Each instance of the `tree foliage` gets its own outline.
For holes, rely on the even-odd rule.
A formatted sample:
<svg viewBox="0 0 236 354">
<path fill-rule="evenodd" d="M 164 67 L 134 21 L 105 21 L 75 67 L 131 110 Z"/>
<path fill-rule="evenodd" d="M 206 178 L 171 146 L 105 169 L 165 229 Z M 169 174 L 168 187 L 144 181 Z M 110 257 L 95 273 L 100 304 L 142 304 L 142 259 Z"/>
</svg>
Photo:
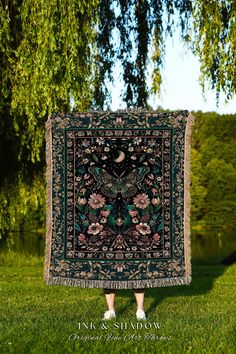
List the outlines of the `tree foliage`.
<svg viewBox="0 0 236 354">
<path fill-rule="evenodd" d="M 0 147 L 1 169 L 0 185 L 1 189 L 0 208 L 1 215 L 0 224 L 0 231 L 13 226 L 27 212 L 35 210 L 44 204 L 44 189 L 35 187 L 39 182 L 45 187 L 44 169 L 45 165 L 44 148 L 45 120 L 54 111 L 65 111 L 70 110 L 72 96 L 78 110 L 87 110 L 91 105 L 94 79 L 93 74 L 94 60 L 92 46 L 95 39 L 95 28 L 93 24 L 97 22 L 97 0 L 88 1 L 66 0 L 35 1 L 31 0 L 6 0 L 0 2 L 0 55 L 1 59 L 0 82 L 1 86 L 0 97 L 0 128 L 1 138 Z M 31 185 L 31 193 L 28 192 Z"/>
<path fill-rule="evenodd" d="M 192 220 L 196 222 L 202 222 L 214 225 L 234 225 L 236 221 L 236 127 L 236 115 L 218 115 L 215 113 L 207 113 L 195 112 L 196 120 L 193 132 L 192 160 L 191 177 L 192 184 L 191 189 L 191 198 Z"/>
<path fill-rule="evenodd" d="M 192 36 L 190 36 L 193 52 L 198 55 L 201 65 L 201 74 L 200 81 L 204 90 L 206 81 L 211 84 L 211 88 L 216 89 L 217 97 L 219 96 L 220 92 L 224 92 L 228 100 L 236 94 L 236 4 L 235 0 L 218 0 L 220 1 L 211 0 L 207 1 L 197 0 L 194 2 L 193 13 L 193 27 Z"/>
<path fill-rule="evenodd" d="M 73 0 L 59 1 L 27 0 L 21 1 L 17 0 L 5 1 L 5 6 L 0 6 L 1 12 L 2 29 L 0 41 L 3 58 L 2 79 L 2 91 L 9 114 L 8 119 L 12 120 L 16 133 L 21 134 L 21 146 L 28 146 L 32 161 L 40 159 L 39 153 L 44 141 L 44 129 L 45 117 L 58 110 L 70 111 L 70 100 L 72 96 L 75 101 L 78 110 L 88 109 L 91 105 L 92 93 L 92 74 L 93 60 L 91 46 L 95 38 L 95 28 L 90 24 L 96 22 L 96 17 L 97 0 L 88 2 Z"/>
<path fill-rule="evenodd" d="M 211 88 L 216 89 L 216 96 L 218 100 L 220 92 L 225 92 L 227 99 L 232 98 L 236 92 L 236 2 L 231 0 L 208 1 L 198 0 L 124 0 L 99 0 L 98 16 L 100 20 L 97 39 L 97 57 L 98 79 L 96 87 L 95 106 L 102 109 L 108 93 L 106 85 L 106 80 L 113 80 L 112 65 L 119 60 L 121 64 L 124 86 L 123 99 L 128 107 L 137 106 L 147 106 L 147 101 L 151 92 L 158 95 L 162 81 L 161 70 L 164 60 L 166 35 L 170 35 L 180 26 L 182 39 L 189 44 L 194 54 L 198 55 L 201 65 L 201 72 L 200 81 L 204 91 L 206 82 L 211 83 Z M 147 82 L 150 74 L 151 67 L 152 86 L 148 87 Z"/>
<path fill-rule="evenodd" d="M 124 86 L 123 95 L 123 99 L 128 107 L 148 107 L 147 100 L 151 92 L 156 94 L 160 92 L 161 78 L 161 69 L 163 62 L 165 50 L 165 42 L 166 34 L 172 34 L 176 12 L 178 13 L 177 21 L 181 28 L 181 33 L 183 38 L 186 36 L 189 25 L 188 21 L 192 12 L 192 0 L 128 0 L 100 0 L 98 12 L 99 23 L 97 41 L 97 60 L 98 78 L 94 100 L 94 106 L 97 108 L 103 108 L 106 102 L 107 92 L 107 79 L 112 81 L 113 75 L 113 64 L 120 61 Z M 152 64 L 152 87 L 148 87 L 147 82 L 149 76 L 150 66 L 147 70 L 149 64 Z"/>
</svg>

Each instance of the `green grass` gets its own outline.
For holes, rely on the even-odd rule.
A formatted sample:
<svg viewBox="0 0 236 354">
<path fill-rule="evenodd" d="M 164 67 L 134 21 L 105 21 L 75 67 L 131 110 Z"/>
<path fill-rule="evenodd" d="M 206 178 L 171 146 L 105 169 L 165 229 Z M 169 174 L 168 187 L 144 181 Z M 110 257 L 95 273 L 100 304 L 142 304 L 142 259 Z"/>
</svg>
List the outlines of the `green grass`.
<svg viewBox="0 0 236 354">
<path fill-rule="evenodd" d="M 236 265 L 226 267 L 219 265 L 193 265 L 193 280 L 190 286 L 176 286 L 150 289 L 146 289 L 145 306 L 148 321 L 152 326 L 156 323 L 160 324 L 160 329 L 122 329 L 114 327 L 115 323 L 131 327 L 131 323 L 136 324 L 135 313 L 136 309 L 134 296 L 132 290 L 120 290 L 117 295 L 116 302 L 117 319 L 105 323 L 109 329 L 101 329 L 103 313 L 106 309 L 105 300 L 102 289 L 89 289 L 61 286 L 47 286 L 43 279 L 43 258 L 25 256 L 13 253 L 0 253 L 0 260 L 0 353 L 24 354 L 29 353 L 55 354 L 60 353 L 163 353 L 208 353 L 212 354 L 221 353 L 235 353 L 235 291 Z M 102 339 L 78 340 L 69 340 L 71 334 L 79 336 L 102 336 Z M 78 328 L 83 322 L 88 323 L 92 322 L 97 329 Z M 148 333 L 160 339 L 144 339 Z M 136 334 L 137 338 L 132 340 L 132 336 Z M 114 336 L 109 341 L 108 336 Z"/>
</svg>

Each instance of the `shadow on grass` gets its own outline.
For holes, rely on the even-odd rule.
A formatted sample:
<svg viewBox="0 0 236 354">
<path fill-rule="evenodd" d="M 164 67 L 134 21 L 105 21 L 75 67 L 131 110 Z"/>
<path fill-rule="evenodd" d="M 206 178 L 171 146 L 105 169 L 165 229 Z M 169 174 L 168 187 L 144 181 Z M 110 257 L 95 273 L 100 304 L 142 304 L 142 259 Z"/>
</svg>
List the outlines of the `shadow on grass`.
<svg viewBox="0 0 236 354">
<path fill-rule="evenodd" d="M 192 264 L 192 280 L 191 284 L 187 285 L 169 286 L 165 287 L 151 288 L 147 288 L 145 291 L 145 298 L 152 299 L 153 300 L 149 307 L 146 308 L 147 315 L 152 313 L 152 312 L 161 302 L 167 298 L 171 297 L 186 296 L 186 297 L 191 296 L 204 295 L 211 291 L 214 283 L 217 278 L 223 275 L 227 267 L 223 265 L 208 265 L 206 264 L 202 265 L 196 264 Z M 124 290 L 122 289 L 117 292 L 118 297 L 128 297 L 130 301 L 127 302 L 125 307 L 119 310 L 120 314 L 124 314 L 134 303 L 134 295 L 132 290 Z"/>
<path fill-rule="evenodd" d="M 148 315 L 152 313 L 160 304 L 164 300 L 171 297 L 175 298 L 179 296 L 182 297 L 186 297 L 186 301 L 188 301 L 188 297 L 201 295 L 205 295 L 211 291 L 215 282 L 218 277 L 222 276 L 228 267 L 221 264 L 197 264 L 192 262 L 192 281 L 190 285 L 181 285 L 152 288 L 147 288 L 145 291 L 145 298 L 149 299 L 148 304 L 145 308 Z M 0 265 L 5 266 L 18 265 L 20 270 L 22 265 L 31 267 L 40 266 L 42 270 L 42 277 L 43 275 L 43 264 L 44 258 L 42 257 L 39 262 L 38 257 L 31 257 L 13 252 L 0 252 Z M 116 303 L 118 306 L 120 315 L 126 316 L 130 309 L 134 307 L 136 302 L 134 294 L 132 289 L 124 290 L 126 289 L 120 289 L 117 293 Z M 102 293 L 100 293 L 103 298 L 104 310 L 106 307 L 105 298 L 104 298 L 102 289 L 100 289 Z M 122 306 L 120 306 L 119 297 L 123 298 Z M 62 292 L 63 287 L 61 289 Z"/>
</svg>

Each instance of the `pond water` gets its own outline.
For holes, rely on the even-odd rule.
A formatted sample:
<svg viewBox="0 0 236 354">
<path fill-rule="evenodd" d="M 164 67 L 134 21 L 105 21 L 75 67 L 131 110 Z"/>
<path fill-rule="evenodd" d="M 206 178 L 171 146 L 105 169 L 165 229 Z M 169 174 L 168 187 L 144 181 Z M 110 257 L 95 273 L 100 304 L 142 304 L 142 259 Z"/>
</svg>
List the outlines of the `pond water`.
<svg viewBox="0 0 236 354">
<path fill-rule="evenodd" d="M 236 248 L 236 229 L 208 229 L 210 228 L 200 231 L 192 230 L 191 235 L 191 247 L 192 263 L 203 264 L 218 264 L 223 259 L 231 254 Z M 11 232 L 0 239 L 0 252 L 6 250 L 10 250 L 31 255 L 40 256 L 44 256 L 45 240 L 45 233 L 33 231 L 23 232 L 24 233 L 15 232 Z"/>
</svg>

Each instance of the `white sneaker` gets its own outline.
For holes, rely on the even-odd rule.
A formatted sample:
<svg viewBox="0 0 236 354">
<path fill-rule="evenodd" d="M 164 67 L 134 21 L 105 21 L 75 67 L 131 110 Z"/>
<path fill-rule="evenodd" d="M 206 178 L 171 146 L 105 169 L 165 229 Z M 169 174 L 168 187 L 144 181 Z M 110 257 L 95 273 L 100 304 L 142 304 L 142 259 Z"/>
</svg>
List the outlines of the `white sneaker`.
<svg viewBox="0 0 236 354">
<path fill-rule="evenodd" d="M 139 310 L 139 308 L 136 312 L 136 316 L 137 320 L 146 320 L 146 315 L 144 311 L 143 310 Z"/>
<path fill-rule="evenodd" d="M 116 317 L 115 312 L 114 310 L 108 310 L 110 311 L 106 311 L 104 314 L 103 320 L 108 320 L 112 318 L 115 318 Z"/>
</svg>

